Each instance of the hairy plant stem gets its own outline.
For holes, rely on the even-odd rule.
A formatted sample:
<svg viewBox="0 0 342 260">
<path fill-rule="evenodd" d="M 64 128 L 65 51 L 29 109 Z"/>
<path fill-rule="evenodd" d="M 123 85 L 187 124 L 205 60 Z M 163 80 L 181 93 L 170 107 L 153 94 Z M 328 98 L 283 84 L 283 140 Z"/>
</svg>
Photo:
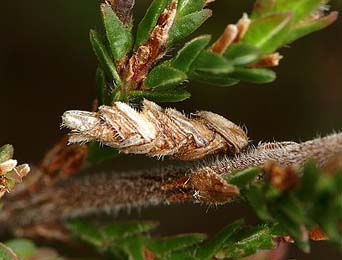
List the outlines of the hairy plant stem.
<svg viewBox="0 0 342 260">
<path fill-rule="evenodd" d="M 316 161 L 319 166 L 323 167 L 335 156 L 342 154 L 342 133 L 337 133 L 323 138 L 319 138 L 299 144 L 291 142 L 267 143 L 261 144 L 255 148 L 251 147 L 244 152 L 234 157 L 221 156 L 195 163 L 186 164 L 182 167 L 175 167 L 161 168 L 152 170 L 118 174 L 112 173 L 92 173 L 65 181 L 26 196 L 9 196 L 0 215 L 1 226 L 14 230 L 19 227 L 35 224 L 57 222 L 64 219 L 102 213 L 116 213 L 122 210 L 165 204 L 184 202 L 203 203 L 214 205 L 228 203 L 240 195 L 238 188 L 226 182 L 227 177 L 234 172 L 252 167 L 261 167 L 269 161 L 275 161 L 284 166 L 301 167 L 305 161 L 312 159 Z"/>
</svg>

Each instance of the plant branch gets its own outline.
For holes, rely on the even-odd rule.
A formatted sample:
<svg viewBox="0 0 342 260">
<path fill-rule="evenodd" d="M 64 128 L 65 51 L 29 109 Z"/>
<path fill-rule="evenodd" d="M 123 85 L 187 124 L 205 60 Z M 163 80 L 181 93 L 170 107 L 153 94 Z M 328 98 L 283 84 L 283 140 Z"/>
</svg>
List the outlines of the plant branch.
<svg viewBox="0 0 342 260">
<path fill-rule="evenodd" d="M 309 159 L 315 160 L 319 166 L 324 166 L 334 157 L 342 153 L 342 133 L 339 133 L 298 144 L 290 142 L 268 143 L 260 145 L 232 158 L 224 156 L 194 164 L 188 164 L 183 167 L 171 167 L 152 170 L 118 174 L 108 173 L 95 173 L 79 177 L 46 189 L 29 197 L 8 199 L 3 210 L 0 220 L 13 228 L 24 225 L 57 221 L 67 218 L 81 216 L 103 212 L 109 212 L 116 213 L 121 210 L 128 210 L 132 208 L 189 201 L 196 203 L 205 203 L 209 205 L 214 205 L 228 203 L 240 195 L 239 189 L 227 182 L 232 173 L 253 167 L 261 167 L 270 161 L 275 161 L 284 166 L 300 167 Z M 11 219 L 10 223 L 5 221 Z"/>
</svg>

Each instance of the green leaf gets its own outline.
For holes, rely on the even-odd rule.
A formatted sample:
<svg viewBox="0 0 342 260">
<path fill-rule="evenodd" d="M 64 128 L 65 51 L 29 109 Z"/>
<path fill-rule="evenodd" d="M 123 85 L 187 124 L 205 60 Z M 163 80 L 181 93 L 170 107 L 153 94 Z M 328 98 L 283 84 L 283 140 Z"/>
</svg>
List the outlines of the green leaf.
<svg viewBox="0 0 342 260">
<path fill-rule="evenodd" d="M 247 82 L 251 83 L 260 84 L 270 83 L 276 79 L 276 75 L 274 71 L 266 69 L 256 69 L 240 68 L 236 68 L 232 74 L 231 72 L 231 77 Z"/>
<path fill-rule="evenodd" d="M 202 10 L 204 8 L 206 0 L 178 0 L 178 6 L 177 15 L 182 16 L 184 16 L 191 13 Z"/>
<path fill-rule="evenodd" d="M 133 260 L 147 260 L 145 259 L 144 250 L 144 242 L 145 242 L 143 238 L 138 237 L 136 238 L 131 238 L 128 240 L 122 241 L 124 242 L 120 245 L 122 246 L 124 253 L 125 251 L 128 256 L 128 259 Z"/>
<path fill-rule="evenodd" d="M 251 187 L 244 191 L 243 194 L 244 196 L 247 200 L 249 204 L 255 211 L 259 218 L 264 221 L 269 221 L 273 220 L 267 206 L 267 202 L 265 198 L 264 194 L 262 190 L 255 186 L 251 186 Z"/>
<path fill-rule="evenodd" d="M 218 255 L 220 259 L 226 258 L 230 258 L 235 259 L 244 257 L 252 255 L 256 253 L 261 250 L 268 250 L 273 249 L 277 246 L 273 239 L 274 237 L 272 230 L 268 225 L 265 225 L 254 228 L 250 230 L 243 230 L 239 232 L 230 239 L 224 249 L 220 251 Z"/>
<path fill-rule="evenodd" d="M 246 187 L 246 186 L 256 179 L 256 177 L 262 173 L 262 170 L 259 168 L 250 168 L 232 174 L 228 179 L 229 184 L 235 185 L 236 186 L 241 189 Z"/>
<path fill-rule="evenodd" d="M 291 30 L 286 38 L 284 44 L 289 44 L 302 37 L 307 35 L 311 33 L 322 29 L 330 25 L 337 19 L 338 14 L 337 12 L 333 12 L 328 15 L 316 20 L 309 19 L 308 21 L 304 21 L 295 26 L 291 28 Z"/>
<path fill-rule="evenodd" d="M 190 69 L 190 70 L 195 71 L 207 72 L 215 74 L 221 74 L 228 73 L 233 71 L 233 67 L 231 63 L 229 62 L 223 57 L 217 54 L 213 53 L 209 51 L 204 51 L 200 53 L 200 54 L 197 58 L 193 63 Z"/>
<path fill-rule="evenodd" d="M 255 20 L 261 17 L 268 15 L 273 10 L 275 2 L 277 1 L 273 0 L 256 0 L 254 4 L 254 7 L 252 13 L 251 18 Z"/>
<path fill-rule="evenodd" d="M 114 12 L 111 6 L 102 3 L 101 7 L 102 15 L 108 41 L 111 48 L 112 54 L 115 60 L 119 61 L 131 50 L 132 46 L 132 35 L 130 31 L 130 28 L 126 28 L 124 24 L 120 20 Z"/>
<path fill-rule="evenodd" d="M 169 64 L 161 64 L 153 69 L 149 74 L 145 82 L 145 87 L 149 88 L 158 89 L 168 89 L 168 88 L 177 86 L 187 79 L 187 75 L 181 71 L 168 65 Z"/>
<path fill-rule="evenodd" d="M 184 72 L 187 72 L 192 64 L 196 59 L 203 49 L 209 44 L 211 37 L 210 35 L 205 35 L 195 38 L 187 43 L 185 45 L 177 54 L 177 55 L 172 61 L 172 66 Z"/>
<path fill-rule="evenodd" d="M 270 14 L 282 13 L 287 12 L 293 12 L 295 24 L 311 14 L 316 10 L 322 5 L 324 4 L 322 0 L 264 0 L 256 0 L 253 11 L 251 17 L 255 20 Z"/>
<path fill-rule="evenodd" d="M 96 73 L 96 88 L 97 100 L 100 106 L 105 104 L 108 105 L 106 101 L 106 98 L 108 94 L 107 86 L 104 72 L 103 71 L 100 67 L 98 67 Z"/>
<path fill-rule="evenodd" d="M 13 146 L 8 144 L 6 145 L 2 145 L 4 146 L 0 147 L 0 163 L 2 163 L 12 158 L 13 158 L 14 150 Z"/>
<path fill-rule="evenodd" d="M 203 9 L 203 10 L 189 14 L 185 16 L 177 18 L 174 23 L 174 24 L 171 29 L 169 35 L 168 46 L 170 46 L 188 36 L 196 30 L 212 15 L 212 11 L 208 9 Z"/>
<path fill-rule="evenodd" d="M 293 222 L 297 224 L 298 226 L 303 225 L 309 224 L 309 223 L 306 217 L 305 211 L 303 205 L 301 205 L 300 201 L 296 199 L 293 195 L 291 197 L 291 195 L 287 197 L 287 198 L 280 201 L 278 208 L 285 216 Z"/>
<path fill-rule="evenodd" d="M 277 13 L 284 12 L 292 12 L 294 15 L 294 22 L 296 23 L 300 21 L 306 17 L 307 16 L 311 15 L 314 11 L 319 9 L 321 5 L 322 7 L 323 1 L 321 0 L 276 0 L 273 8 L 273 12 Z"/>
<path fill-rule="evenodd" d="M 0 244 L 0 259 L 3 260 L 19 260 L 19 259 L 12 250 L 13 249 L 11 249 L 5 245 L 1 243 Z"/>
<path fill-rule="evenodd" d="M 96 164 L 101 163 L 105 161 L 110 160 L 119 155 L 119 153 L 117 149 L 106 146 L 104 146 L 98 143 L 90 143 L 88 147 L 89 150 L 87 158 L 87 161 L 91 163 L 92 164 Z"/>
<path fill-rule="evenodd" d="M 147 243 L 148 248 L 158 257 L 161 259 L 166 259 L 166 255 L 178 250 L 185 249 L 197 244 L 201 243 L 206 237 L 205 235 L 201 234 L 190 234 L 188 235 L 180 235 L 172 237 L 163 238 L 163 239 L 152 240 Z"/>
<path fill-rule="evenodd" d="M 235 44 L 228 48 L 224 55 L 226 59 L 228 59 L 233 65 L 238 66 L 247 65 L 252 63 L 256 61 L 260 58 L 261 54 L 260 50 L 259 49 L 247 44 L 239 43 L 241 44 Z"/>
<path fill-rule="evenodd" d="M 193 249 L 191 248 L 188 250 L 183 250 L 173 252 L 168 255 L 165 259 L 166 260 L 199 260 L 194 255 Z"/>
<path fill-rule="evenodd" d="M 338 185 L 336 185 L 336 191 L 330 194 L 330 198 L 327 203 L 327 207 L 322 209 L 327 213 L 323 215 L 318 212 L 317 223 L 321 226 L 323 230 L 327 235 L 331 241 L 335 243 L 340 248 L 342 248 L 342 230 L 340 224 L 341 224 L 342 214 L 342 174 L 341 170 L 333 181 L 336 182 L 339 176 L 340 181 Z"/>
<path fill-rule="evenodd" d="M 172 90 L 156 91 L 158 90 L 152 91 L 132 91 L 130 92 L 130 96 L 134 99 L 141 99 L 145 98 L 152 101 L 157 102 L 180 102 L 185 100 L 189 98 L 191 95 L 188 91 L 181 89 L 170 89 Z"/>
<path fill-rule="evenodd" d="M 190 79 L 203 83 L 220 87 L 227 87 L 235 85 L 239 83 L 240 81 L 236 79 L 232 78 L 230 74 L 218 74 L 199 72 L 191 72 L 189 75 Z"/>
<path fill-rule="evenodd" d="M 29 240 L 25 239 L 16 239 L 8 241 L 5 244 L 14 251 L 19 258 L 24 260 L 34 256 L 37 252 L 37 249 L 33 242 Z M 1 256 L 0 259 L 2 259 Z"/>
<path fill-rule="evenodd" d="M 98 58 L 102 69 L 103 69 L 106 75 L 109 79 L 114 81 L 117 86 L 121 86 L 121 81 L 120 77 L 112 60 L 106 49 L 105 45 L 101 42 L 100 38 L 96 31 L 92 30 L 90 32 L 90 40 L 93 47 L 94 51 Z"/>
<path fill-rule="evenodd" d="M 327 179 L 322 182 L 329 182 L 325 185 L 327 185 L 326 190 L 318 192 L 315 200 L 318 205 L 315 208 L 312 212 L 312 216 L 324 232 L 329 238 L 329 240 L 335 243 L 340 246 L 342 245 L 342 231 L 340 225 L 342 217 L 342 187 L 340 182 L 339 188 L 336 184 L 337 179 L 325 176 L 326 177 L 321 179 Z M 342 175 L 340 173 L 336 176 L 338 180 L 338 175 Z M 324 214 L 321 213 L 324 212 Z"/>
<path fill-rule="evenodd" d="M 79 220 L 74 220 L 66 223 L 66 226 L 71 233 L 75 236 L 88 243 L 96 247 L 101 248 L 103 245 L 103 241 L 101 233 L 97 227 L 89 223 Z"/>
<path fill-rule="evenodd" d="M 104 237 L 105 240 L 110 239 L 122 239 L 134 236 L 143 233 L 150 231 L 154 229 L 158 226 L 158 223 L 154 222 L 128 222 L 124 223 L 114 223 L 109 225 L 105 227 L 102 233 Z"/>
<path fill-rule="evenodd" d="M 327 236 L 331 242 L 342 245 L 342 233 L 340 227 L 340 223 L 342 216 L 342 172 L 335 174 L 326 174 L 316 167 L 312 162 L 308 162 L 304 166 L 298 173 L 301 178 L 300 185 L 294 189 L 283 191 L 277 189 L 269 182 L 267 178 L 260 182 L 255 182 L 241 190 L 243 195 L 261 219 L 265 221 L 277 224 L 277 230 L 273 230 L 273 234 L 279 236 L 290 235 L 295 241 L 296 246 L 305 252 L 310 251 L 310 246 L 307 234 L 308 230 L 315 228 L 320 227 Z"/>
<path fill-rule="evenodd" d="M 149 39 L 150 35 L 158 20 L 158 19 L 171 0 L 153 0 L 153 1 L 150 6 L 145 15 L 141 21 L 138 26 L 135 45 L 135 49 L 144 44 Z"/>
<path fill-rule="evenodd" d="M 299 226 L 285 215 L 281 212 L 277 212 L 275 216 L 275 217 L 284 231 L 294 239 L 297 247 L 299 248 L 303 251 L 308 253 L 310 250 L 310 245 L 308 240 L 309 239 L 304 236 L 303 235 L 303 226 Z"/>
<path fill-rule="evenodd" d="M 283 45 L 284 40 L 285 40 L 289 30 L 291 24 L 292 18 L 292 13 L 282 13 L 280 14 L 275 14 L 267 16 L 252 22 L 242 42 L 253 46 L 262 50 L 266 54 L 270 54 Z"/>
<path fill-rule="evenodd" d="M 195 253 L 195 259 L 202 259 L 200 260 L 212 259 L 215 255 L 232 236 L 241 229 L 243 222 L 242 220 L 238 220 L 228 226 L 215 235 L 215 237 L 207 242 L 200 246 Z"/>
<path fill-rule="evenodd" d="M 317 190 L 317 184 L 319 180 L 319 176 L 316 172 L 320 172 L 316 166 L 311 160 L 304 165 L 303 173 L 304 172 L 303 177 L 302 175 L 301 182 L 302 184 L 296 194 L 300 199 L 302 202 L 307 203 L 311 203 L 314 194 L 312 194 L 313 190 Z"/>
<path fill-rule="evenodd" d="M 79 220 L 73 220 L 66 224 L 67 228 L 77 237 L 102 251 L 106 251 L 110 250 L 114 255 L 120 255 L 124 252 L 133 259 L 143 259 L 143 249 L 149 239 L 148 235 L 146 238 L 139 236 L 143 233 L 152 230 L 158 225 L 153 222 L 145 222 L 141 223 L 137 222 L 125 223 L 117 223 L 106 226 L 95 225 Z"/>
</svg>

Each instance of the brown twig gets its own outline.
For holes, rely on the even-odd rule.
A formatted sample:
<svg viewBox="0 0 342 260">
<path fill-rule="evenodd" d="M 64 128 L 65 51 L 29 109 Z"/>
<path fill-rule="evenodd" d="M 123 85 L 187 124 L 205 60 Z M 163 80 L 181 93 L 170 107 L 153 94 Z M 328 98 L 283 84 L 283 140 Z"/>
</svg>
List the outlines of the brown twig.
<svg viewBox="0 0 342 260">
<path fill-rule="evenodd" d="M 144 44 L 138 47 L 138 48 L 128 61 L 128 63 L 124 69 L 120 69 L 125 73 L 124 77 L 126 82 L 129 89 L 138 89 L 142 87 L 142 84 L 153 65 L 164 56 L 167 44 L 169 37 L 169 32 L 174 22 L 176 16 L 177 8 L 177 1 L 172 1 L 168 9 L 165 9 L 159 18 L 156 25 L 151 33 L 149 40 Z"/>
<path fill-rule="evenodd" d="M 205 203 L 211 205 L 228 203 L 239 195 L 239 190 L 227 182 L 225 177 L 229 176 L 232 172 L 252 167 L 259 167 L 270 161 L 276 161 L 283 166 L 301 167 L 307 159 L 314 159 L 320 167 L 326 165 L 329 160 L 342 153 L 342 132 L 299 144 L 295 143 L 269 143 L 260 145 L 232 158 L 225 156 L 195 164 L 188 164 L 183 167 L 172 167 L 132 173 L 114 174 L 108 174 L 94 173 L 68 181 L 46 189 L 29 197 L 8 199 L 0 216 L 0 222 L 6 222 L 7 227 L 14 228 L 34 223 L 38 224 L 56 221 L 68 218 L 104 212 L 116 212 L 138 207 L 144 207 L 162 204 L 176 203 L 188 201 L 196 203 Z"/>
</svg>

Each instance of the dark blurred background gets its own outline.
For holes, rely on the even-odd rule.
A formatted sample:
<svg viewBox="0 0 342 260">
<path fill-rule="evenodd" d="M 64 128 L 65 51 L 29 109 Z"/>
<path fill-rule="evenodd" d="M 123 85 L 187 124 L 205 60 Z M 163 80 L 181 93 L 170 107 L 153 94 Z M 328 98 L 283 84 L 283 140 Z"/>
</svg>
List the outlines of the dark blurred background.
<svg viewBox="0 0 342 260">
<path fill-rule="evenodd" d="M 100 28 L 100 18 L 98 8 L 98 0 L 65 0 L 45 1 L 41 0 L 19 1 L 2 0 L 0 6 L 1 13 L 0 18 L 0 109 L 1 113 L 0 144 L 11 143 L 16 147 L 16 158 L 23 162 L 39 162 L 43 155 L 63 134 L 59 129 L 62 113 L 69 109 L 89 109 L 95 96 L 94 83 L 94 75 L 97 63 L 88 40 L 89 28 Z M 172 105 L 189 112 L 203 109 L 216 112 L 236 122 L 247 126 L 250 138 L 256 141 L 267 140 L 289 140 L 300 141 L 342 129 L 342 18 L 327 29 L 309 36 L 280 51 L 285 57 L 277 69 L 278 79 L 273 83 L 263 86 L 242 84 L 229 88 L 220 88 L 191 83 L 189 89 L 193 94 L 191 99 L 185 102 Z M 118 219 L 133 219 L 158 220 L 162 223 L 158 233 L 167 234 L 175 234 L 183 232 L 205 232 L 212 234 L 230 222 L 244 216 L 250 224 L 256 224 L 256 218 L 250 210 L 239 205 L 231 205 L 217 209 L 198 206 L 177 206 L 147 209 L 117 216 Z M 210 32 L 217 37 L 223 30 L 226 24 L 235 22 L 244 11 L 250 11 L 253 0 L 235 1 L 218 0 L 212 6 L 214 15 L 199 32 Z M 335 248 L 324 243 L 314 244 L 312 255 L 304 255 L 292 246 L 288 258 L 307 259 L 340 259 L 341 255 Z M 109 163 L 109 167 L 114 170 L 137 169 L 164 164 L 141 156 L 124 156 Z M 150 1 L 137 0 L 135 20 L 139 20 Z M 332 9 L 341 10 L 342 1 L 331 1 Z"/>
</svg>

